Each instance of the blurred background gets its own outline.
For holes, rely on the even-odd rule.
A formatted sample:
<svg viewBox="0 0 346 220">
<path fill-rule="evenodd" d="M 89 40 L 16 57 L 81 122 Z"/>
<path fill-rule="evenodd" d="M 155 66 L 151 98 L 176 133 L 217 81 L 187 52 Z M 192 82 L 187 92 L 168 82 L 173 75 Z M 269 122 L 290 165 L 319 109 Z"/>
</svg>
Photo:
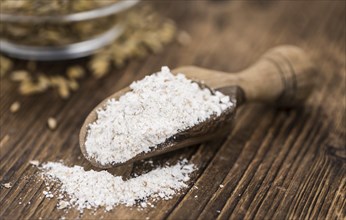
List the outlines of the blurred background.
<svg viewBox="0 0 346 220">
<path fill-rule="evenodd" d="M 197 1 L 76 0 L 72 1 L 52 0 L 0 0 L 0 152 L 1 183 L 11 182 L 14 186 L 9 190 L 0 192 L 0 216 L 8 216 L 12 219 L 29 218 L 37 219 L 43 215 L 58 219 L 62 211 L 55 209 L 55 200 L 45 200 L 39 197 L 43 189 L 32 176 L 38 171 L 27 164 L 29 160 L 50 161 L 63 160 L 68 165 L 81 165 L 90 170 L 91 166 L 82 156 L 78 144 L 79 129 L 85 118 L 96 105 L 108 96 L 144 76 L 160 70 L 161 66 L 167 65 L 172 69 L 185 65 L 193 65 L 226 72 L 238 72 L 253 63 L 267 50 L 278 45 L 291 44 L 303 48 L 318 66 L 318 83 L 314 92 L 303 108 L 283 111 L 257 104 L 246 105 L 237 112 L 236 126 L 227 138 L 175 152 L 158 160 L 174 162 L 177 158 L 184 157 L 196 164 L 198 170 L 192 180 L 198 189 L 192 188 L 171 200 L 158 203 L 156 208 L 144 212 L 119 207 L 109 213 L 97 213 L 106 218 L 117 218 L 183 219 L 246 218 L 292 219 L 309 218 L 332 219 L 345 217 L 345 200 L 341 198 L 345 191 L 346 89 L 345 56 L 346 1 L 264 1 Z M 96 218 L 87 212 L 81 216 L 76 212 L 70 211 L 68 218 Z M 136 164 L 133 172 L 141 172 L 146 168 L 143 164 Z M 21 201 L 25 204 L 30 201 L 32 206 L 18 206 Z"/>
<path fill-rule="evenodd" d="M 302 47 L 307 47 L 317 41 L 323 47 L 319 34 L 327 31 L 328 43 L 332 43 L 340 23 L 344 17 L 342 2 L 329 5 L 323 2 L 312 4 L 303 1 L 295 3 L 284 1 L 279 2 L 269 1 L 171 1 L 104 0 L 100 1 L 88 0 L 65 1 L 55 0 L 49 1 L 1 0 L 1 75 L 12 88 L 16 88 L 14 92 L 23 95 L 50 94 L 41 96 L 46 97 L 68 99 L 83 83 L 94 82 L 93 89 L 104 91 L 101 78 L 107 78 L 116 84 L 120 77 L 115 75 L 122 74 L 129 65 L 140 62 L 144 64 L 155 58 L 157 63 L 152 65 L 147 74 L 157 71 L 161 65 L 168 65 L 172 68 L 183 65 L 198 65 L 233 72 L 243 67 L 252 60 L 252 55 L 257 56 L 270 46 L 273 47 L 279 44 L 295 44 Z M 329 13 L 334 13 L 335 22 L 311 22 L 320 13 Z M 133 74 L 144 71 L 135 70 Z"/>
</svg>

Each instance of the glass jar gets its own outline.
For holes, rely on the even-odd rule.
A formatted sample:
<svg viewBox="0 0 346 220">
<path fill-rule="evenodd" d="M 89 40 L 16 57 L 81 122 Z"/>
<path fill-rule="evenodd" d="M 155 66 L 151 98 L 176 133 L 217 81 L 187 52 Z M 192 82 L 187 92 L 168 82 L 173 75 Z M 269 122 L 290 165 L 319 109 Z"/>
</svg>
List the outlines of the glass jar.
<svg viewBox="0 0 346 220">
<path fill-rule="evenodd" d="M 0 51 L 10 56 L 18 58 L 36 60 L 59 60 L 83 57 L 91 54 L 114 41 L 123 32 L 124 28 L 121 22 L 121 16 L 138 3 L 139 0 L 86 0 L 63 1 L 53 0 L 49 1 L 37 0 L 28 1 L 26 0 L 3 0 L 0 15 Z M 13 5 L 5 5 L 8 2 Z M 43 5 L 34 5 L 40 3 Z"/>
</svg>

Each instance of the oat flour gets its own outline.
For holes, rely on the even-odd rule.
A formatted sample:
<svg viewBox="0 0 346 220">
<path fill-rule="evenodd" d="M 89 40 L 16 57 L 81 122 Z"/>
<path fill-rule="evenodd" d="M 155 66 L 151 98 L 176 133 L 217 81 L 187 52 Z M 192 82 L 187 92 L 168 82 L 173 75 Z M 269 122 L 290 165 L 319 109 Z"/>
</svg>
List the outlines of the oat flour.
<svg viewBox="0 0 346 220">
<path fill-rule="evenodd" d="M 233 104 L 228 97 L 217 91 L 213 93 L 208 88 L 201 89 L 198 84 L 188 79 L 182 74 L 173 75 L 170 71 L 168 67 L 162 67 L 161 71 L 145 78 L 130 85 L 131 91 L 126 93 L 118 100 L 111 99 L 107 103 L 104 109 L 97 110 L 97 120 L 89 125 L 85 146 L 87 152 L 89 156 L 101 164 L 118 163 L 124 162 L 143 152 L 148 152 L 155 148 L 158 144 L 162 143 L 168 138 L 179 132 L 187 129 L 209 118 L 214 114 L 219 115 L 227 108 Z"/>
<path fill-rule="evenodd" d="M 138 204 L 144 208 L 148 206 L 154 207 L 151 200 L 163 199 L 165 200 L 169 199 L 179 191 L 187 186 L 186 182 L 190 179 L 189 175 L 195 170 L 194 164 L 189 164 L 186 159 L 178 162 L 176 165 L 157 168 L 149 172 L 130 179 L 125 181 L 119 176 L 114 176 L 106 171 L 102 171 L 98 172 L 93 170 L 86 171 L 80 166 L 69 167 L 59 162 L 49 162 L 41 166 L 44 178 L 48 182 L 60 182 L 60 193 L 52 192 L 48 190 L 43 192 L 46 198 L 57 197 L 59 201 L 57 209 L 62 209 L 71 207 L 75 207 L 82 212 L 85 209 L 93 209 L 99 207 L 104 207 L 109 211 L 115 206 L 121 204 L 128 206 L 132 206 Z"/>
</svg>

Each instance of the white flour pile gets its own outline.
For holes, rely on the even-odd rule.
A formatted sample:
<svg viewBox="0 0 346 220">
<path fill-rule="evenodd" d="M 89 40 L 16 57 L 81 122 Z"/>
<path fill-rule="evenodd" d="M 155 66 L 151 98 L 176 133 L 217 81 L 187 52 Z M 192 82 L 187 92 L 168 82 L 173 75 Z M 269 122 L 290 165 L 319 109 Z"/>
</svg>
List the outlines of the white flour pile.
<svg viewBox="0 0 346 220">
<path fill-rule="evenodd" d="M 83 211 L 83 209 L 91 209 L 99 207 L 104 207 L 109 211 L 115 206 L 121 204 L 128 206 L 132 206 L 138 204 L 144 208 L 148 206 L 155 206 L 148 201 L 149 197 L 154 200 L 161 199 L 168 200 L 179 191 L 187 186 L 186 182 L 190 179 L 189 176 L 195 169 L 193 164 L 187 164 L 187 160 L 185 159 L 175 165 L 155 169 L 147 173 L 125 181 L 119 176 L 114 176 L 106 171 L 97 172 L 92 170 L 86 171 L 81 166 L 67 167 L 61 163 L 51 162 L 42 165 L 43 174 L 46 180 L 55 182 L 56 181 L 61 183 L 60 190 L 61 194 L 58 198 L 59 200 L 58 209 L 70 207 L 77 207 L 78 210 Z M 44 194 L 53 197 L 54 193 L 45 191 Z"/>
<path fill-rule="evenodd" d="M 228 97 L 219 92 L 211 93 L 209 89 L 201 89 L 198 84 L 186 78 L 183 74 L 173 75 L 167 67 L 162 67 L 161 72 L 146 77 L 142 80 L 134 82 L 130 85 L 131 91 L 125 94 L 118 100 L 110 99 L 105 108 L 97 110 L 97 120 L 89 126 L 85 144 L 86 150 L 89 156 L 101 164 L 118 163 L 124 162 L 143 152 L 148 152 L 167 139 L 179 132 L 187 129 L 209 118 L 214 114 L 219 115 L 227 108 L 233 104 Z"/>
</svg>

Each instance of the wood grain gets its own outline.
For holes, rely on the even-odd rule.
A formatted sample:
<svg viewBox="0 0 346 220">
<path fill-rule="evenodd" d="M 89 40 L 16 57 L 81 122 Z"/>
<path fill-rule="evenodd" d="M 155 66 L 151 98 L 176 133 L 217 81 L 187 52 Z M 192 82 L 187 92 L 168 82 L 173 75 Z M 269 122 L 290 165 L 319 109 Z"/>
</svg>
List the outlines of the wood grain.
<svg viewBox="0 0 346 220">
<path fill-rule="evenodd" d="M 22 97 L 17 94 L 16 86 L 5 79 L 1 79 L 0 126 L 0 183 L 12 182 L 13 186 L 8 189 L 0 187 L 0 219 L 57 219 L 62 217 L 90 219 L 169 219 L 344 219 L 346 215 L 346 95 L 345 1 L 173 1 L 153 2 L 159 11 L 175 20 L 179 27 L 190 33 L 193 41 L 183 48 L 177 44 L 170 45 L 162 53 L 128 63 L 123 69 L 115 70 L 105 78 L 98 81 L 89 78 L 84 81 L 79 91 L 68 100 L 64 101 L 50 94 Z M 182 156 L 195 163 L 199 170 L 194 173 L 188 188 L 171 200 L 158 202 L 155 208 L 140 210 L 119 206 L 109 213 L 102 210 L 86 211 L 82 214 L 75 210 L 64 211 L 56 208 L 57 200 L 44 198 L 42 192 L 45 188 L 36 168 L 29 164 L 29 160 L 54 161 L 62 159 L 69 165 L 79 164 L 91 170 L 91 165 L 83 158 L 78 146 L 78 132 L 85 118 L 95 105 L 111 94 L 149 73 L 159 70 L 161 65 L 167 65 L 173 68 L 186 65 L 194 65 L 226 72 L 237 72 L 255 61 L 266 50 L 280 44 L 293 44 L 303 48 L 314 58 L 320 73 L 318 86 L 303 108 L 283 111 L 258 104 L 245 105 L 238 111 L 234 127 L 227 137 L 158 157 L 153 161 L 158 165 L 168 161 L 172 163 Z M 58 126 L 55 131 L 50 131 L 45 124 L 49 116 L 57 118 Z M 22 103 L 21 110 L 13 115 L 8 108 L 17 99 Z M 143 172 L 149 168 L 140 163 L 134 164 L 133 172 Z M 62 64 L 48 65 L 46 71 L 57 71 Z"/>
</svg>

